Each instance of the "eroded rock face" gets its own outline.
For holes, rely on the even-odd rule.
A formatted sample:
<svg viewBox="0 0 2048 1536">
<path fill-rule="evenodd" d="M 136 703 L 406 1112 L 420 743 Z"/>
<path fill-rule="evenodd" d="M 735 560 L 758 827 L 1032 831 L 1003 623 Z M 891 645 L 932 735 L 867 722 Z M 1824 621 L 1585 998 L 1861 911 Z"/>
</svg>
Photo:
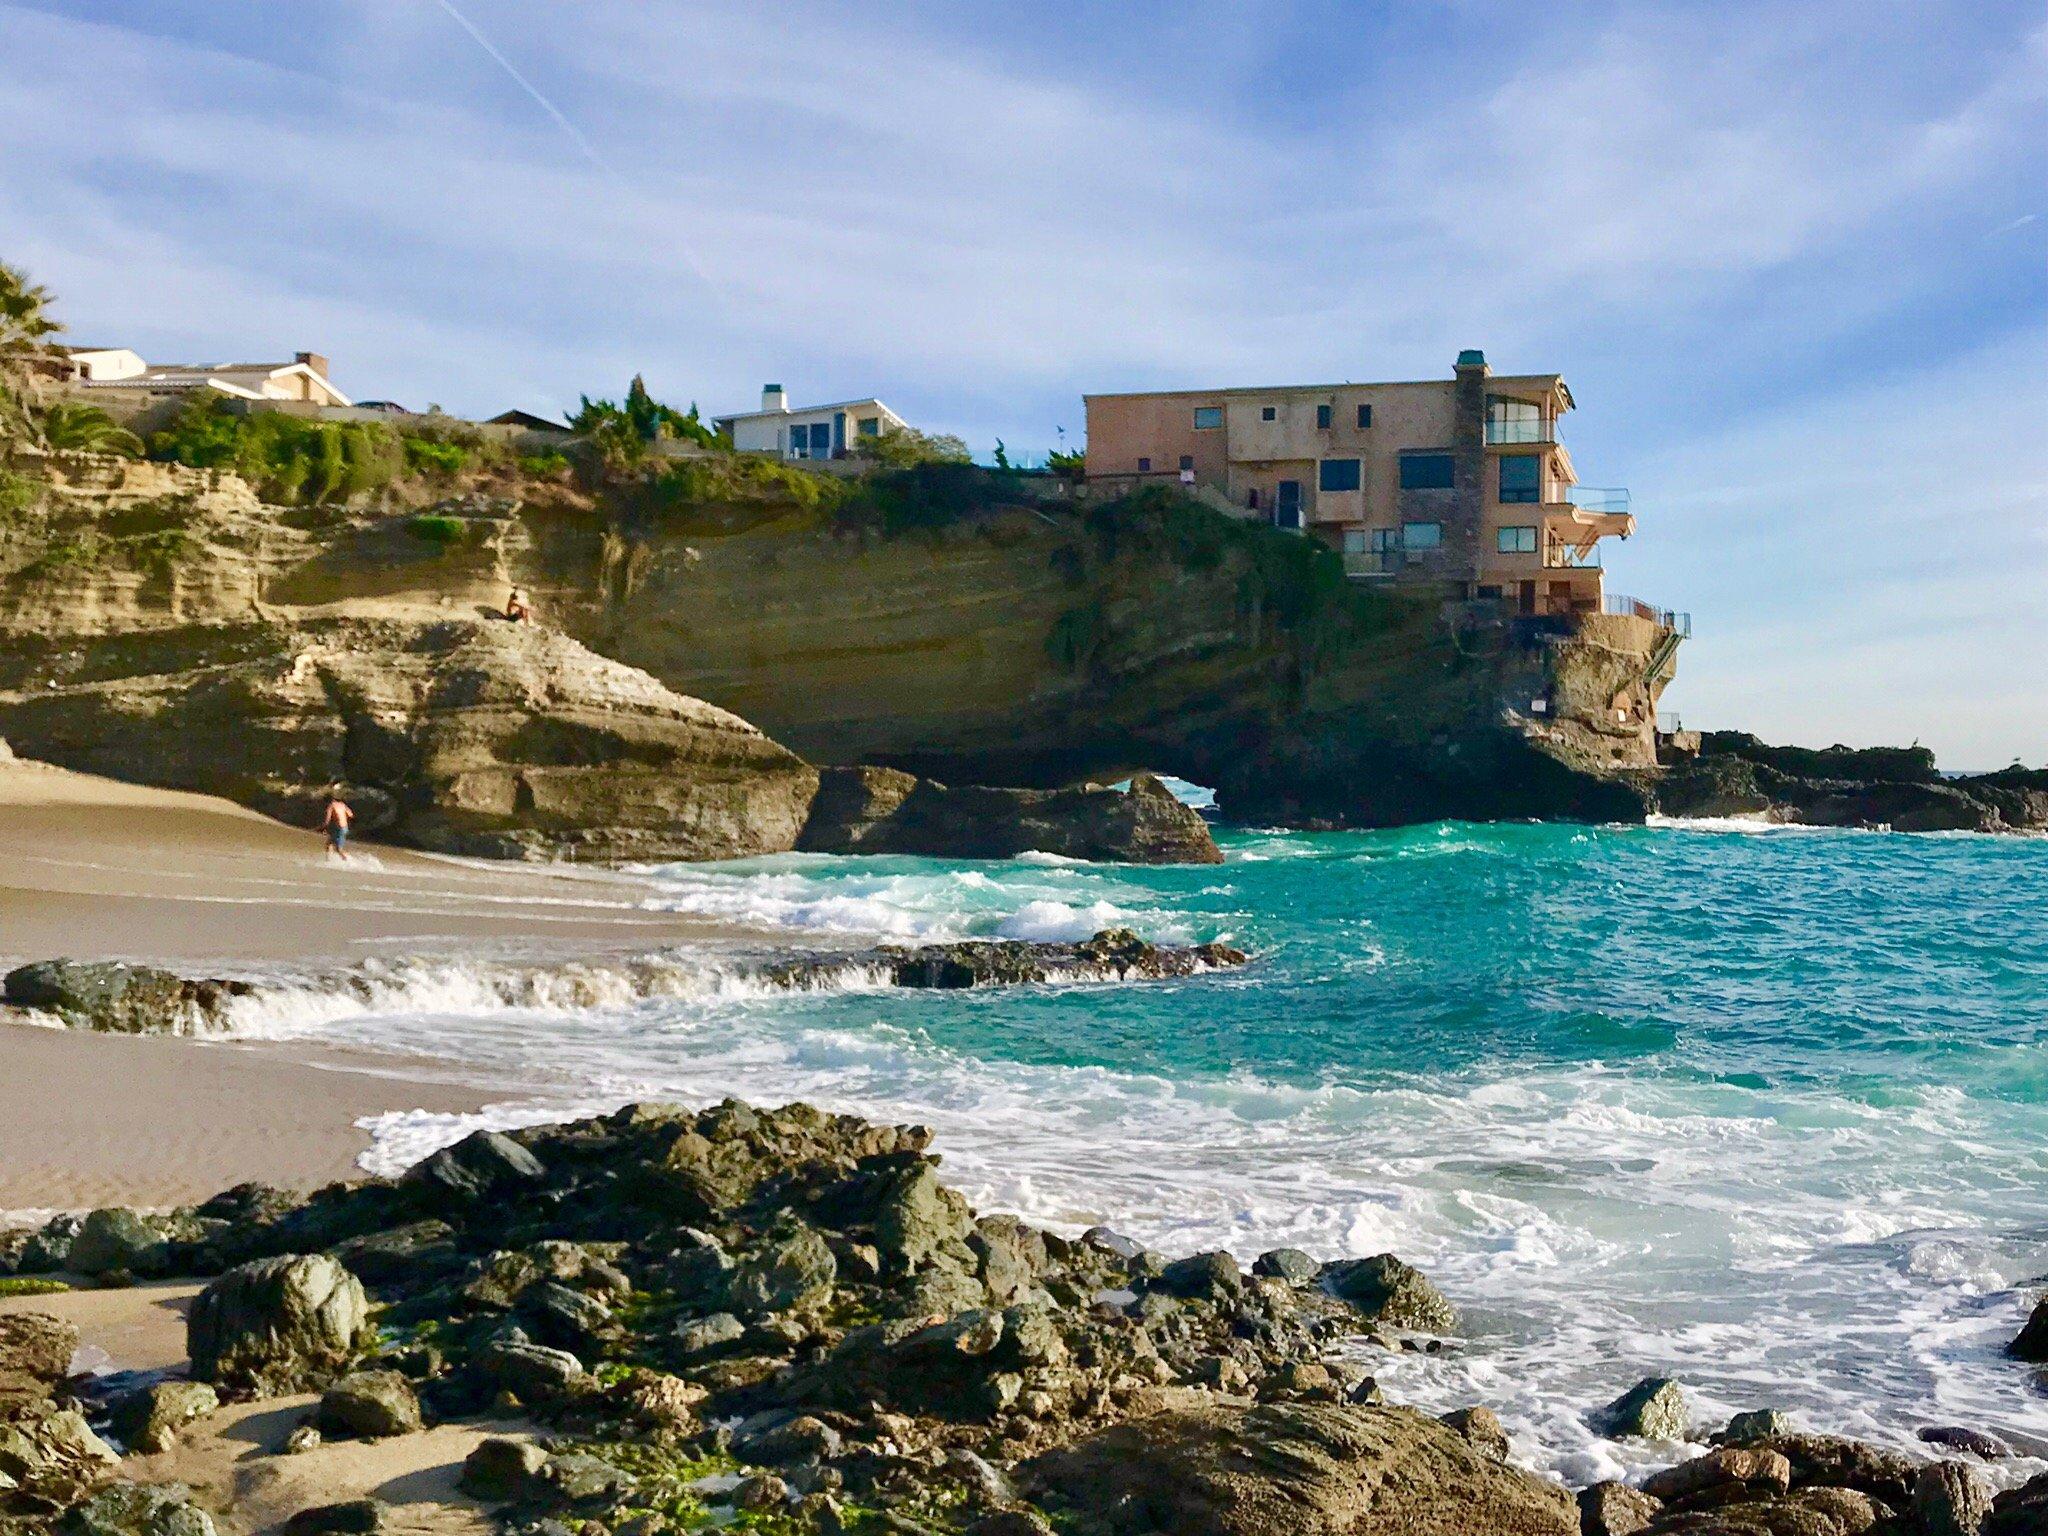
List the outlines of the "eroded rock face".
<svg viewBox="0 0 2048 1536">
<path fill-rule="evenodd" d="M 231 980 L 193 980 L 153 967 L 114 962 L 87 962 L 57 959 L 21 966 L 6 974 L 0 993 L 10 1005 L 56 1013 L 73 1027 L 121 1033 L 199 1033 L 218 1024 L 229 1001 L 254 991 L 248 983 Z"/>
<path fill-rule="evenodd" d="M 221 1276 L 196 1297 L 188 1322 L 188 1349 L 194 1376 L 234 1391 L 261 1397 L 304 1389 L 330 1380 L 372 1341 L 367 1298 L 357 1278 L 327 1255 L 284 1255 L 247 1263 Z"/>
<path fill-rule="evenodd" d="M 826 768 L 798 845 L 804 851 L 1002 859 L 1033 851 L 1080 859 L 1143 863 L 1219 863 L 1223 861 L 1204 820 L 1150 775 L 1136 775 L 1127 791 L 1097 786 L 1042 790 L 946 785 L 885 767 Z"/>
<path fill-rule="evenodd" d="M 1578 1536 L 1578 1507 L 1565 1489 L 1483 1455 L 1447 1426 L 1408 1409 L 1309 1405 L 1267 1406 L 1246 1409 L 1223 1406 L 1196 1408 L 1115 1426 L 1025 1466 L 1024 1483 L 1053 1507 L 1069 1509 L 1090 1528 L 1122 1536 L 1166 1530 L 1188 1536 L 1341 1536 L 1378 1529 L 1410 1536 L 1464 1536 L 1481 1531 L 1504 1536 Z"/>
</svg>

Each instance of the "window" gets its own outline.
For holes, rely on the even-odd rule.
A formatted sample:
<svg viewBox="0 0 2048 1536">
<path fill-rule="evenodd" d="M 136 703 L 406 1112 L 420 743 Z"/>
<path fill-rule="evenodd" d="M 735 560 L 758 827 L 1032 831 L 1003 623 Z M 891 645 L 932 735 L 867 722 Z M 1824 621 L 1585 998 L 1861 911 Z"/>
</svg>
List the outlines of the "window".
<svg viewBox="0 0 2048 1536">
<path fill-rule="evenodd" d="M 1346 492 L 1359 490 L 1361 485 L 1361 471 L 1360 460 L 1354 458 L 1342 459 L 1325 459 L 1320 462 L 1318 489 L 1324 492 Z"/>
<path fill-rule="evenodd" d="M 830 423 L 814 423 L 809 427 L 810 441 L 810 457 L 814 459 L 826 459 L 832 456 L 832 437 Z"/>
<path fill-rule="evenodd" d="M 1319 430 L 1328 430 L 1332 423 L 1332 407 L 1326 404 L 1316 406 L 1316 425 Z"/>
<path fill-rule="evenodd" d="M 1356 420 L 1357 426 L 1361 430 L 1370 428 L 1372 424 L 1372 406 L 1368 403 L 1364 403 L 1357 406 Z"/>
<path fill-rule="evenodd" d="M 1485 441 L 1491 444 L 1520 443 L 1538 443 L 1546 440 L 1543 428 L 1541 407 L 1533 403 L 1492 396 L 1488 396 Z"/>
<path fill-rule="evenodd" d="M 1369 531 L 1369 548 L 1372 553 L 1385 553 L 1391 551 L 1399 551 L 1402 546 L 1400 530 L 1387 528 L 1376 528 Z"/>
<path fill-rule="evenodd" d="M 1402 547 L 1408 551 L 1426 551 L 1439 549 L 1441 545 L 1441 524 L 1434 522 L 1407 522 L 1403 528 Z"/>
<path fill-rule="evenodd" d="M 1452 454 L 1447 453 L 1403 454 L 1400 461 L 1400 489 L 1407 490 L 1451 489 L 1454 483 Z"/>
<path fill-rule="evenodd" d="M 864 438 L 874 438 L 880 436 L 880 417 L 870 416 L 857 419 L 857 435 Z"/>
<path fill-rule="evenodd" d="M 1503 455 L 1499 461 L 1499 500 L 1504 504 L 1533 504 L 1540 501 L 1541 459 L 1537 454 Z"/>
<path fill-rule="evenodd" d="M 1363 554 L 1367 552 L 1367 534 L 1366 530 L 1348 529 L 1342 533 L 1342 553 L 1349 555 Z"/>
<path fill-rule="evenodd" d="M 1533 525 L 1503 526 L 1497 529 L 1497 552 L 1504 554 L 1531 554 L 1536 552 L 1538 529 Z"/>
<path fill-rule="evenodd" d="M 1193 424 L 1195 429 L 1200 430 L 1220 429 L 1223 425 L 1223 411 L 1222 407 L 1196 407 L 1193 413 Z"/>
<path fill-rule="evenodd" d="M 1150 457 L 1140 457 L 1137 462 L 1138 472 L 1143 473 L 1150 472 L 1152 466 Z"/>
<path fill-rule="evenodd" d="M 1276 420 L 1277 414 L 1276 408 L 1272 406 L 1266 406 L 1262 408 L 1261 415 L 1262 421 L 1271 422 Z"/>
<path fill-rule="evenodd" d="M 1179 469 L 1185 471 L 1191 471 L 1194 467 L 1194 459 L 1192 455 L 1181 455 L 1179 462 Z"/>
<path fill-rule="evenodd" d="M 1247 508 L 1255 510 L 1260 506 L 1260 494 L 1258 489 L 1255 487 L 1248 490 L 1247 495 Z"/>
</svg>

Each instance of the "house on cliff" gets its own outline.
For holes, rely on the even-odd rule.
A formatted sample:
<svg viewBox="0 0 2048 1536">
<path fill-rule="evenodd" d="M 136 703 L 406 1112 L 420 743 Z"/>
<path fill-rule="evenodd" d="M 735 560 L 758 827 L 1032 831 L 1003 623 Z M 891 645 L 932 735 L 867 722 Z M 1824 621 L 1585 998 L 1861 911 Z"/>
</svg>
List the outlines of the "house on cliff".
<svg viewBox="0 0 2048 1536">
<path fill-rule="evenodd" d="M 782 384 L 769 384 L 763 388 L 761 410 L 715 417 L 714 426 L 729 432 L 736 451 L 770 453 L 789 460 L 819 460 L 843 458 L 862 441 L 907 426 L 902 418 L 877 399 L 850 400 L 792 409 Z"/>
<path fill-rule="evenodd" d="M 1600 543 L 1635 532 L 1627 490 L 1582 487 L 1559 428 L 1573 398 L 1560 374 L 1494 376 L 1480 351 L 1461 352 L 1450 379 L 1089 395 L 1086 399 L 1088 484 L 1116 492 L 1146 483 L 1184 483 L 1221 508 L 1320 539 L 1342 552 L 1348 573 L 1359 579 L 1445 583 L 1459 598 L 1499 600 L 1525 616 L 1600 612 L 1605 601 Z"/>
<path fill-rule="evenodd" d="M 207 389 L 234 399 L 302 402 L 320 406 L 347 407 L 352 403 L 328 378 L 329 361 L 323 354 L 301 351 L 290 362 L 254 362 L 211 365 L 151 365 L 130 348 L 64 348 L 60 355 L 69 384 L 87 394 L 105 392 L 131 396 L 173 396 Z"/>
</svg>

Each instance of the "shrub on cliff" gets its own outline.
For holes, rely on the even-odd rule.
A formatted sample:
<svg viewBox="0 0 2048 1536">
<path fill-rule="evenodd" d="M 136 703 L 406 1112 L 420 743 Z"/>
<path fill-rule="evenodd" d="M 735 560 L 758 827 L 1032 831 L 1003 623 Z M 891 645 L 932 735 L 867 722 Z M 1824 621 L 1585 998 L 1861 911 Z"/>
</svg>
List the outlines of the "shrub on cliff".
<svg viewBox="0 0 2048 1536">
<path fill-rule="evenodd" d="M 960 437 L 944 434 L 927 434 L 911 427 L 899 427 L 869 438 L 857 438 L 850 451 L 854 456 L 883 468 L 902 469 L 931 464 L 971 464 L 971 452 Z"/>
<path fill-rule="evenodd" d="M 621 464 L 639 462 L 654 444 L 666 440 L 690 442 L 709 449 L 731 446 L 722 435 L 702 420 L 695 401 L 685 413 L 654 399 L 639 374 L 634 376 L 622 403 L 582 396 L 579 409 L 567 418 L 570 428 L 590 442 L 608 463 Z"/>
<path fill-rule="evenodd" d="M 201 390 L 181 410 L 170 426 L 151 439 L 150 456 L 194 467 L 232 470 L 252 483 L 264 500 L 306 506 L 340 501 L 386 486 L 404 471 L 407 457 L 398 435 L 381 423 L 311 421 L 277 412 L 236 413 L 221 394 Z"/>
</svg>

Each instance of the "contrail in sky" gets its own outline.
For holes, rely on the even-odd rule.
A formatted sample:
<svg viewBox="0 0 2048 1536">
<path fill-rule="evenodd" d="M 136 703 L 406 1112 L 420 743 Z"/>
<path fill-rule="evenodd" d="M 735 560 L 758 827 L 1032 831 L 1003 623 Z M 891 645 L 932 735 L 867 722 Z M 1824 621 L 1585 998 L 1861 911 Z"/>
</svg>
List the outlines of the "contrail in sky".
<svg viewBox="0 0 2048 1536">
<path fill-rule="evenodd" d="M 493 44 L 487 36 L 450 0 L 437 0 L 438 4 L 533 101 L 553 120 L 592 164 L 628 192 L 632 190 L 625 177 L 601 155 L 589 138 Z M 709 289 L 714 286 L 687 242 L 678 237 L 676 247 L 696 277 Z"/>
</svg>

